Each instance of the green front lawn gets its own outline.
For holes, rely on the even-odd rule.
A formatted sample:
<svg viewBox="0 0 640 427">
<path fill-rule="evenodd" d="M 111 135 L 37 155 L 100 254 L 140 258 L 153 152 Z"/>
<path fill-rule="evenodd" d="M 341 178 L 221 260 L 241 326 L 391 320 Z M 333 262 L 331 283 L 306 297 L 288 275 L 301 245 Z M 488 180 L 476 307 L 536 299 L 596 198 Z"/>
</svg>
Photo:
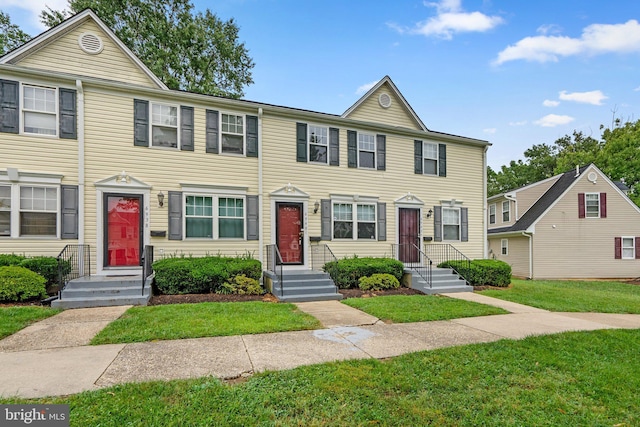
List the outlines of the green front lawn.
<svg viewBox="0 0 640 427">
<path fill-rule="evenodd" d="M 479 292 L 484 295 L 557 312 L 591 312 L 614 313 L 627 313 L 640 314 L 640 286 L 618 282 L 596 281 L 552 281 L 534 280 L 530 281 L 513 279 L 511 288 L 501 290 L 488 290 Z"/>
<path fill-rule="evenodd" d="M 122 317 L 111 323 L 92 340 L 91 344 L 125 343 L 205 337 L 238 335 L 314 329 L 321 328 L 320 323 L 313 317 L 298 310 L 295 305 L 254 301 L 255 302 L 180 304 L 140 307 L 131 307 Z"/>
<path fill-rule="evenodd" d="M 14 307 L 0 307 L 0 339 L 10 335 L 26 327 L 35 322 L 49 317 L 59 313 L 62 310 L 47 308 L 49 307 L 29 306 L 18 306 Z"/>
<path fill-rule="evenodd" d="M 401 323 L 442 320 L 498 314 L 505 314 L 509 312 L 499 308 L 481 304 L 434 295 L 393 295 L 367 298 L 352 298 L 341 301 L 345 304 L 363 311 L 376 317 L 386 322 Z"/>
<path fill-rule="evenodd" d="M 123 385 L 66 397 L 31 400 L 31 403 L 70 404 L 72 426 L 113 426 L 136 425 L 163 426 L 242 426 L 246 425 L 313 426 L 425 426 L 625 426 L 640 425 L 640 399 L 636 396 L 640 385 L 640 366 L 637 362 L 640 346 L 640 330 L 604 330 L 535 337 L 514 341 L 509 340 L 414 353 L 387 360 L 360 360 L 302 367 L 288 371 L 259 373 L 244 383 L 230 385 L 213 378 Z M 0 399 L 0 403 L 24 403 L 26 400 Z"/>
</svg>

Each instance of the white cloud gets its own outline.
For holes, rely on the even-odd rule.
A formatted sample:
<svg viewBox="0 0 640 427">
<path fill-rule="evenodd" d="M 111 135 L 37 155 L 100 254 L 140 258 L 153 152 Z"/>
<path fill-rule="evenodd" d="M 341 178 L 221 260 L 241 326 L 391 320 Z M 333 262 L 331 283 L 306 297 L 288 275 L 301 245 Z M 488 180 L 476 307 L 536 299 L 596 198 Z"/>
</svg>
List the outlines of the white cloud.
<svg viewBox="0 0 640 427">
<path fill-rule="evenodd" d="M 372 82 L 364 84 L 358 87 L 355 93 L 358 95 L 361 95 L 365 93 L 373 87 L 379 82 L 377 80 Z"/>
<path fill-rule="evenodd" d="M 549 114 L 534 122 L 537 125 L 544 127 L 554 127 L 567 124 L 573 121 L 575 118 L 565 115 L 561 115 Z"/>
<path fill-rule="evenodd" d="M 559 99 L 565 101 L 571 101 L 581 103 L 585 103 L 593 105 L 602 105 L 602 101 L 609 98 L 599 90 L 595 90 L 597 91 L 567 93 L 566 91 L 561 91 L 559 94 Z"/>
<path fill-rule="evenodd" d="M 509 122 L 509 126 L 523 126 L 527 124 L 528 123 L 526 120 L 524 121 Z"/>
<path fill-rule="evenodd" d="M 640 91 L 640 86 L 639 86 L 634 89 L 632 90 L 636 91 Z"/>
<path fill-rule="evenodd" d="M 563 57 L 581 54 L 592 55 L 607 53 L 619 53 L 640 52 L 640 25 L 637 20 L 632 19 L 622 24 L 593 24 L 584 28 L 580 38 L 573 38 L 565 36 L 550 36 L 544 35 L 525 38 L 499 52 L 497 58 L 493 61 L 494 65 L 499 65 L 509 61 L 520 60 L 543 62 L 557 62 L 559 57 Z"/>
<path fill-rule="evenodd" d="M 555 107 L 559 105 L 560 103 L 559 101 L 549 100 L 544 100 L 543 102 L 543 106 L 548 107 Z"/>
<path fill-rule="evenodd" d="M 461 0 L 442 0 L 439 2 L 424 2 L 425 6 L 436 8 L 437 15 L 416 24 L 415 28 L 408 28 L 392 23 L 386 24 L 391 28 L 401 33 L 420 34 L 426 36 L 434 36 L 449 40 L 457 33 L 472 32 L 484 32 L 492 29 L 504 22 L 502 18 L 498 16 L 489 16 L 479 12 L 464 12 L 461 6 Z"/>
<path fill-rule="evenodd" d="M 554 24 L 544 24 L 546 25 L 542 25 L 535 31 L 539 34 L 545 35 L 552 34 L 557 34 L 561 33 L 561 28 L 558 26 Z"/>
<path fill-rule="evenodd" d="M 494 134 L 498 131 L 497 130 L 496 128 L 487 128 L 483 129 L 483 132 L 489 134 Z"/>
</svg>

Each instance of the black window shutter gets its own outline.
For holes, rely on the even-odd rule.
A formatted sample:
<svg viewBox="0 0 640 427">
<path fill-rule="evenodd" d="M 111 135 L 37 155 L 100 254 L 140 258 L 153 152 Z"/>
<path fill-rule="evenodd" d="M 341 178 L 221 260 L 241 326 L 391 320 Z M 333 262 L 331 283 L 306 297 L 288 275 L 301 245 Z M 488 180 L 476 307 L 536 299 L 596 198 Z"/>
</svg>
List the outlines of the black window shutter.
<svg viewBox="0 0 640 427">
<path fill-rule="evenodd" d="M 134 146 L 149 146 L 149 101 L 134 99 Z"/>
<path fill-rule="evenodd" d="M 247 205 L 246 215 L 247 221 L 247 240 L 259 240 L 259 195 L 246 195 Z"/>
<path fill-rule="evenodd" d="M 303 123 L 296 123 L 296 158 L 297 162 L 307 162 L 307 124 Z"/>
<path fill-rule="evenodd" d="M 218 111 L 212 110 L 206 110 L 206 152 L 209 153 L 219 154 L 218 133 L 218 119 L 219 115 Z"/>
<path fill-rule="evenodd" d="M 331 240 L 332 217 L 331 216 L 331 199 L 321 199 L 321 239 L 327 241 Z"/>
<path fill-rule="evenodd" d="M 169 204 L 168 209 L 168 223 L 169 233 L 168 240 L 182 240 L 182 192 L 170 191 L 168 193 Z"/>
<path fill-rule="evenodd" d="M 78 207 L 79 201 L 78 195 L 79 187 L 76 185 L 61 185 L 61 239 L 78 239 L 78 217 L 79 211 Z"/>
<path fill-rule="evenodd" d="M 258 157 L 258 117 L 256 116 L 246 115 L 246 137 L 247 157 Z"/>
<path fill-rule="evenodd" d="M 466 242 L 468 241 L 468 208 L 461 208 L 460 211 L 461 233 L 461 241 Z"/>
<path fill-rule="evenodd" d="M 193 107 L 185 106 L 180 106 L 180 120 L 181 124 L 180 135 L 180 140 L 181 150 L 188 151 L 194 151 L 194 111 Z"/>
<path fill-rule="evenodd" d="M 444 144 L 438 144 L 438 158 L 439 170 L 438 174 L 442 177 L 446 177 L 446 172 L 447 168 L 446 161 L 446 145 Z"/>
<path fill-rule="evenodd" d="M 76 96 L 76 90 L 71 89 L 59 88 L 59 110 L 60 114 L 59 121 L 59 134 L 60 138 L 69 139 L 77 139 Z"/>
<path fill-rule="evenodd" d="M 357 132 L 355 131 L 347 130 L 348 156 L 348 168 L 357 168 Z"/>
<path fill-rule="evenodd" d="M 423 142 L 420 140 L 414 140 L 414 170 L 415 174 L 423 174 Z"/>
<path fill-rule="evenodd" d="M 386 224 L 386 203 L 379 202 L 377 205 L 377 215 L 378 241 L 387 241 Z"/>
<path fill-rule="evenodd" d="M 386 170 L 386 135 L 377 135 L 376 137 L 377 165 L 377 170 Z"/>
<path fill-rule="evenodd" d="M 0 80 L 0 132 L 7 133 L 19 133 L 19 83 L 16 81 Z"/>
<path fill-rule="evenodd" d="M 442 207 L 440 206 L 434 206 L 434 241 L 442 241 Z"/>
<path fill-rule="evenodd" d="M 335 128 L 329 128 L 329 154 L 330 158 L 329 163 L 332 166 L 339 166 L 339 129 Z"/>
</svg>

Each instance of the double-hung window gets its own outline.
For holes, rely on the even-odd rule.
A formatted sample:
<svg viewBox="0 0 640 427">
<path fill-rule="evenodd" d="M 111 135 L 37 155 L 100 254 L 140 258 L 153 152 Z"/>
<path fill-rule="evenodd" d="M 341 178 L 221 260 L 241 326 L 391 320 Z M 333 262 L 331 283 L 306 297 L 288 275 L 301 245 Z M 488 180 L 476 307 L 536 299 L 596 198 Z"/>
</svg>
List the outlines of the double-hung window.
<svg viewBox="0 0 640 427">
<path fill-rule="evenodd" d="M 600 193 L 585 193 L 586 217 L 589 218 L 600 218 Z"/>
<path fill-rule="evenodd" d="M 24 186 L 20 186 L 20 236 L 57 236 L 58 197 L 58 189 L 54 187 Z"/>
<path fill-rule="evenodd" d="M 244 116 L 224 113 L 221 116 L 221 153 L 230 154 L 236 154 L 243 155 L 245 151 L 244 147 L 245 143 L 244 138 Z"/>
<path fill-rule="evenodd" d="M 329 131 L 328 127 L 313 125 L 309 125 L 308 128 L 309 156 L 309 162 L 320 163 L 327 163 L 328 144 L 329 140 Z"/>
<path fill-rule="evenodd" d="M 422 151 L 423 160 L 422 158 L 423 167 L 422 170 L 425 175 L 438 175 L 438 145 L 431 142 L 425 142 Z"/>
<path fill-rule="evenodd" d="M 502 221 L 505 222 L 509 222 L 510 220 L 510 202 L 508 201 L 503 201 L 502 204 Z"/>
<path fill-rule="evenodd" d="M 358 133 L 358 167 L 367 168 L 375 168 L 376 144 L 376 136 L 372 134 L 362 133 Z"/>
<path fill-rule="evenodd" d="M 11 236 L 11 186 L 0 186 L 0 236 Z"/>
<path fill-rule="evenodd" d="M 496 222 L 496 204 L 493 204 L 489 205 L 489 224 L 495 224 Z"/>
<path fill-rule="evenodd" d="M 501 239 L 501 254 L 507 256 L 508 254 L 508 239 Z"/>
<path fill-rule="evenodd" d="M 368 239 L 372 240 L 376 239 L 376 205 L 370 204 L 357 204 L 357 217 L 358 239 Z"/>
<path fill-rule="evenodd" d="M 244 238 L 244 199 L 240 198 L 221 197 L 218 202 L 219 210 L 218 226 L 220 238 Z"/>
<path fill-rule="evenodd" d="M 185 215 L 186 227 L 186 238 L 213 238 L 213 197 L 207 196 L 202 196 L 188 195 L 186 198 Z"/>
<path fill-rule="evenodd" d="M 153 103 L 151 105 L 151 134 L 152 146 L 159 147 L 178 148 L 178 107 L 170 105 Z"/>
<path fill-rule="evenodd" d="M 338 202 L 333 204 L 333 239 L 348 239 L 371 240 L 376 239 L 376 205 L 368 203 L 342 203 Z"/>
<path fill-rule="evenodd" d="M 333 239 L 353 239 L 353 204 L 349 203 L 334 203 L 333 208 Z"/>
<path fill-rule="evenodd" d="M 57 136 L 57 90 L 53 88 L 26 85 L 22 85 L 22 95 L 23 133 Z"/>
<path fill-rule="evenodd" d="M 448 240 L 455 241 L 460 240 L 460 210 L 456 208 L 442 208 L 442 218 L 443 236 L 443 240 Z"/>
<path fill-rule="evenodd" d="M 241 239 L 245 237 L 245 225 L 244 198 L 240 197 L 221 197 L 209 195 L 187 195 L 185 199 L 185 238 L 192 238 L 218 239 L 231 238 L 239 238 Z"/>
<path fill-rule="evenodd" d="M 622 259 L 635 259 L 635 238 L 633 237 L 622 237 Z"/>
</svg>

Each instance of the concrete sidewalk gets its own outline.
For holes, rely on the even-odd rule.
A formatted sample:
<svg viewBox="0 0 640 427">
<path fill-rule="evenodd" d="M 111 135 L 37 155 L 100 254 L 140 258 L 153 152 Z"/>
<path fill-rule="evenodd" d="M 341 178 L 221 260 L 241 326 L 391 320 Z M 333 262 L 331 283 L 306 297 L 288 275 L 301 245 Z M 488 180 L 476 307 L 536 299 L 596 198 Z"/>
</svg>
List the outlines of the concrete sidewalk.
<svg viewBox="0 0 640 427">
<path fill-rule="evenodd" d="M 396 356 L 406 353 L 452 346 L 495 341 L 503 338 L 518 339 L 526 336 L 571 331 L 616 328 L 640 328 L 640 315 L 585 313 L 554 313 L 539 311 L 441 321 L 400 324 L 385 324 L 352 308 L 344 309 L 335 305 L 333 301 L 322 308 L 324 304 L 304 305 L 300 308 L 324 317 L 323 324 L 335 325 L 327 329 L 304 331 L 126 344 L 40 349 L 18 349 L 13 346 L 0 347 L 0 396 L 38 397 L 70 394 L 123 383 L 213 376 L 222 379 L 236 378 L 267 370 L 283 370 L 305 365 L 351 359 L 384 358 Z M 68 316 L 78 318 L 70 309 Z M 335 312 L 335 319 L 331 319 L 330 312 Z M 81 322 L 75 322 L 76 330 Z M 355 323 L 360 326 L 344 326 Z"/>
</svg>

